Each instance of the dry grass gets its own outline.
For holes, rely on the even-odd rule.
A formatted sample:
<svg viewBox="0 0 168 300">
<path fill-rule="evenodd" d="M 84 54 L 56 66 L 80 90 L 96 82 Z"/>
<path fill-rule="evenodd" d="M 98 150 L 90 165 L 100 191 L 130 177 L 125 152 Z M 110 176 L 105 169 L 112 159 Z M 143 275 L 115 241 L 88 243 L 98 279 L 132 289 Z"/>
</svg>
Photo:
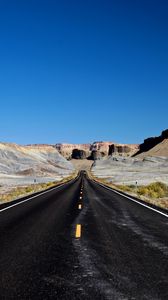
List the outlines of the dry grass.
<svg viewBox="0 0 168 300">
<path fill-rule="evenodd" d="M 43 191 L 49 188 L 58 186 L 59 185 L 63 183 L 65 183 L 73 179 L 77 176 L 77 172 L 75 172 L 69 176 L 65 178 L 60 181 L 43 183 L 37 184 L 32 184 L 28 186 L 20 187 L 13 188 L 10 192 L 6 192 L 6 193 L 0 195 L 0 203 L 3 203 L 12 201 L 18 198 L 32 194 L 38 192 Z"/>
<path fill-rule="evenodd" d="M 168 209 L 168 187 L 166 184 L 159 182 L 155 182 L 145 186 L 125 185 L 118 185 L 107 182 L 107 179 L 98 178 L 89 173 L 89 177 L 97 181 L 115 189 L 120 191 L 125 192 L 130 195 L 135 196 L 144 201 L 148 203 L 150 203 L 162 208 L 167 209 Z"/>
</svg>

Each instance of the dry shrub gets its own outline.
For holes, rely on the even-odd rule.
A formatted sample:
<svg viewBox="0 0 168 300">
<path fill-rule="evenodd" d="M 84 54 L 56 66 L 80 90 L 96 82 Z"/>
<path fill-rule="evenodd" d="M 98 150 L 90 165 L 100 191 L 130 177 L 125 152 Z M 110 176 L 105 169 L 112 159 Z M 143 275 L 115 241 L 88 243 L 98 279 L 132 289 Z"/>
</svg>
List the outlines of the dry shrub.
<svg viewBox="0 0 168 300">
<path fill-rule="evenodd" d="M 139 187 L 137 193 L 140 195 L 146 196 L 152 198 L 163 198 L 168 196 L 168 186 L 166 184 L 159 182 L 154 182 L 156 183 L 152 183 L 146 186 L 143 186 Z"/>
<path fill-rule="evenodd" d="M 12 189 L 11 191 L 0 195 L 0 202 L 6 202 L 14 200 L 20 197 L 22 197 L 30 194 L 48 189 L 48 188 L 60 185 L 62 183 L 64 183 L 73 179 L 77 176 L 77 172 L 75 172 L 69 176 L 64 178 L 60 181 L 51 182 L 43 183 L 32 184 L 28 186 L 24 187 L 17 187 Z"/>
</svg>

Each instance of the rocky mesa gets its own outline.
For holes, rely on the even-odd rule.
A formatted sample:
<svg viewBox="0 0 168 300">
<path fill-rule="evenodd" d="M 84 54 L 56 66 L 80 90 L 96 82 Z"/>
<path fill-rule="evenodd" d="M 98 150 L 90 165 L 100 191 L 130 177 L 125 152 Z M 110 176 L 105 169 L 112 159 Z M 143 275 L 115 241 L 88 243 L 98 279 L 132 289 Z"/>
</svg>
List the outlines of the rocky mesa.
<svg viewBox="0 0 168 300">
<path fill-rule="evenodd" d="M 167 129 L 161 132 L 160 136 L 153 137 L 150 137 L 144 140 L 144 141 L 139 147 L 139 151 L 134 155 L 138 157 L 153 156 L 163 156 L 168 157 L 168 129 Z"/>
<path fill-rule="evenodd" d="M 75 144 L 59 143 L 55 145 L 55 147 L 59 152 L 62 155 L 69 160 L 72 159 L 84 159 L 95 160 L 103 157 L 107 157 L 110 155 L 117 155 L 117 154 L 121 156 L 131 156 L 139 151 L 139 145 L 137 144 L 123 144 L 112 142 L 96 141 L 96 142 L 85 144 Z"/>
<path fill-rule="evenodd" d="M 117 184 L 121 184 L 125 185 L 134 184 L 137 182 L 138 185 L 145 185 L 149 184 L 153 182 L 162 182 L 168 185 L 168 129 L 162 132 L 160 136 L 145 139 L 143 143 L 139 147 L 139 151 L 132 157 L 113 155 L 115 153 L 121 151 L 120 146 L 115 152 L 116 145 L 109 146 L 111 150 L 111 155 L 103 159 L 95 161 L 95 162 L 92 168 L 92 172 L 95 176 L 100 178 L 104 178 L 108 181 Z M 127 153 L 127 144 L 125 146 L 124 152 Z"/>
</svg>

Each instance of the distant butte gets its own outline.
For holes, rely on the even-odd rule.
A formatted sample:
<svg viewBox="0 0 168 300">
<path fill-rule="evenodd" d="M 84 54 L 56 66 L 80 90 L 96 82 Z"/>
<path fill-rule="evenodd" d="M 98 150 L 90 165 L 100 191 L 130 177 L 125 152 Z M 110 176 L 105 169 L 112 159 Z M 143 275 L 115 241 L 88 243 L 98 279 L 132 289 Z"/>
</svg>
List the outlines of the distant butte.
<svg viewBox="0 0 168 300">
<path fill-rule="evenodd" d="M 135 153 L 139 151 L 139 145 L 137 144 L 121 144 L 112 142 L 108 142 L 99 141 L 95 142 L 86 144 L 75 144 L 61 143 L 57 143 L 55 146 L 61 155 L 68 159 L 87 159 L 94 160 L 98 158 L 105 157 L 109 155 L 118 154 L 122 156 L 131 156 L 135 154 Z"/>
</svg>

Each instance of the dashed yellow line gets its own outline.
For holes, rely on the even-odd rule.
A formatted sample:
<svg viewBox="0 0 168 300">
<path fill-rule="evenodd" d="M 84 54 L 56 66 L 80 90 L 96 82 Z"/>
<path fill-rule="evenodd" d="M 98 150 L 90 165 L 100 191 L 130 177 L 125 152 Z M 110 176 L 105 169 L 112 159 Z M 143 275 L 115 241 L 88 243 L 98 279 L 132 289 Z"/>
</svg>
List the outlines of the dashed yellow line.
<svg viewBox="0 0 168 300">
<path fill-rule="evenodd" d="M 80 209 L 82 209 L 82 205 L 80 203 L 78 206 L 78 209 L 82 210 Z"/>
<path fill-rule="evenodd" d="M 81 224 L 77 224 L 76 227 L 75 237 L 78 238 L 82 237 L 81 236 Z"/>
</svg>

